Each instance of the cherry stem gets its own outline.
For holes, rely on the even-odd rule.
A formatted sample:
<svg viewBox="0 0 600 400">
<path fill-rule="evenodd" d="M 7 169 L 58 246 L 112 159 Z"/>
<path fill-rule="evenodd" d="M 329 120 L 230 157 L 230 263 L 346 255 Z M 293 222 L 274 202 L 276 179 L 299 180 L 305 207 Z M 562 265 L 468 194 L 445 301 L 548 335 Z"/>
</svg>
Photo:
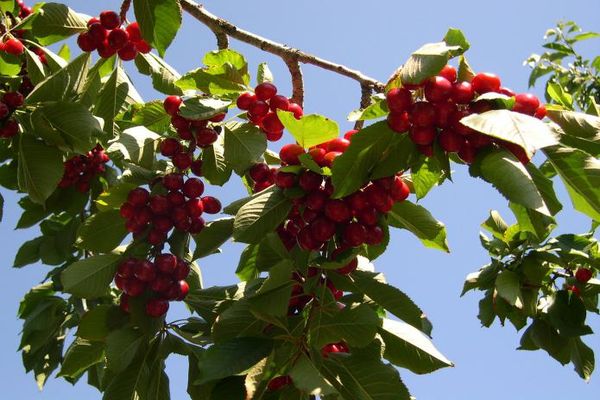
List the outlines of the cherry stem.
<svg viewBox="0 0 600 400">
<path fill-rule="evenodd" d="M 347 77 L 359 82 L 363 86 L 368 86 L 371 90 L 382 93 L 385 89 L 385 84 L 358 71 L 307 53 L 300 50 L 273 41 L 242 29 L 223 19 L 207 11 L 202 5 L 198 4 L 192 0 L 181 0 L 182 9 L 212 30 L 217 36 L 222 34 L 253 46 L 261 50 L 281 57 L 287 65 L 287 60 L 291 59 L 298 63 L 309 64 Z"/>
<path fill-rule="evenodd" d="M 371 93 L 372 91 L 370 87 L 365 85 L 361 85 L 361 96 L 360 109 L 363 110 L 367 108 L 371 103 Z M 355 122 L 354 129 L 357 130 L 361 130 L 364 125 L 364 120 L 359 120 Z"/>
<path fill-rule="evenodd" d="M 124 0 L 121 6 L 120 11 L 120 18 L 122 23 L 125 23 L 126 19 L 126 15 L 130 8 L 131 4 L 131 0 Z"/>
<path fill-rule="evenodd" d="M 304 94 L 304 87 L 303 76 L 301 68 L 297 58 L 295 57 L 286 57 L 285 61 L 291 76 L 292 82 L 293 91 L 292 96 L 292 100 L 297 104 L 303 107 Z"/>
</svg>

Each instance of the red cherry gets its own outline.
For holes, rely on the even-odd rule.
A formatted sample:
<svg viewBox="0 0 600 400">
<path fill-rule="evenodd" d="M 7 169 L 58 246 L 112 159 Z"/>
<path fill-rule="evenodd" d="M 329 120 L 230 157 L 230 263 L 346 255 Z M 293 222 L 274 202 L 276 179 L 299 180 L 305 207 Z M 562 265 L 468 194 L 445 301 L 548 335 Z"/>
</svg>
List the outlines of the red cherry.
<svg viewBox="0 0 600 400">
<path fill-rule="evenodd" d="M 310 251 L 315 250 L 321 247 L 321 243 L 317 242 L 313 235 L 312 230 L 308 225 L 302 229 L 298 234 L 297 240 L 300 247 L 305 250 Z"/>
<path fill-rule="evenodd" d="M 476 149 L 470 144 L 468 140 L 463 144 L 463 145 L 458 153 L 458 155 L 465 163 L 470 164 L 474 162 L 475 161 L 476 153 Z"/>
<path fill-rule="evenodd" d="M 290 104 L 287 111 L 291 112 L 293 113 L 295 118 L 298 119 L 300 119 L 303 115 L 303 110 L 301 106 L 297 104 L 293 103 L 290 103 Z"/>
<path fill-rule="evenodd" d="M 179 173 L 172 173 L 165 175 L 162 180 L 162 183 L 165 188 L 169 190 L 174 191 L 178 190 L 182 188 L 184 183 L 183 175 Z"/>
<path fill-rule="evenodd" d="M 356 217 L 358 221 L 362 224 L 367 226 L 369 225 L 373 225 L 377 224 L 379 216 L 378 212 L 375 208 L 367 207 L 356 212 Z"/>
<path fill-rule="evenodd" d="M 146 189 L 142 188 L 135 188 L 129 192 L 128 197 L 128 202 L 132 204 L 133 206 L 138 207 L 146 205 L 150 197 L 150 193 Z"/>
<path fill-rule="evenodd" d="M 358 260 L 359 259 L 355 258 L 343 267 L 336 270 L 337 273 L 344 275 L 348 275 L 355 271 L 357 269 L 358 265 Z"/>
<path fill-rule="evenodd" d="M 284 96 L 280 95 L 275 95 L 269 100 L 271 110 L 275 111 L 278 109 L 282 109 L 280 110 L 286 111 L 289 109 L 290 103 L 289 99 Z"/>
<path fill-rule="evenodd" d="M 166 112 L 171 116 L 176 116 L 183 101 L 181 97 L 173 95 L 166 97 L 163 103 L 163 106 Z"/>
<path fill-rule="evenodd" d="M 491 73 L 480 73 L 474 76 L 471 82 L 474 91 L 480 94 L 491 92 L 498 92 L 501 86 L 500 78 L 496 75 Z"/>
<path fill-rule="evenodd" d="M 377 245 L 382 243 L 384 238 L 384 232 L 382 228 L 378 226 L 374 225 L 376 226 L 370 226 L 366 227 L 367 231 L 367 233 L 365 241 L 368 245 Z"/>
<path fill-rule="evenodd" d="M 410 188 L 402 178 L 397 175 L 394 179 L 392 186 L 390 190 L 390 196 L 397 202 L 405 200 L 409 196 L 410 192 Z"/>
<path fill-rule="evenodd" d="M 327 201 L 327 196 L 323 192 L 317 191 L 308 194 L 305 201 L 306 207 L 311 210 L 318 211 L 322 209 Z"/>
<path fill-rule="evenodd" d="M 295 144 L 287 144 L 282 147 L 279 153 L 280 159 L 285 163 L 291 165 L 296 165 L 300 164 L 300 160 L 298 159 L 299 155 L 306 153 L 301 145 Z"/>
<path fill-rule="evenodd" d="M 145 283 L 137 279 L 133 278 L 134 279 L 127 279 L 124 283 L 123 291 L 131 297 L 137 297 L 143 294 L 146 288 Z"/>
<path fill-rule="evenodd" d="M 183 193 L 186 197 L 191 198 L 196 198 L 202 195 L 204 191 L 204 183 L 200 179 L 191 177 L 187 180 L 183 186 Z"/>
<path fill-rule="evenodd" d="M 317 217 L 310 225 L 310 227 L 312 234 L 317 241 L 322 242 L 327 241 L 332 238 L 336 231 L 336 224 L 328 218 L 322 217 Z"/>
<path fill-rule="evenodd" d="M 257 100 L 257 96 L 250 92 L 246 92 L 241 94 L 238 98 L 236 102 L 236 104 L 239 109 L 247 111 L 253 103 L 254 104 Z"/>
<path fill-rule="evenodd" d="M 189 168 L 191 166 L 192 162 L 192 157 L 187 153 L 182 153 L 184 152 L 176 154 L 172 157 L 172 161 L 175 167 L 179 169 L 180 170 L 185 170 Z"/>
<path fill-rule="evenodd" d="M 445 65 L 442 69 L 439 74 L 441 76 L 448 80 L 451 83 L 456 81 L 457 77 L 457 72 L 456 68 L 450 65 Z"/>
<path fill-rule="evenodd" d="M 323 181 L 323 177 L 319 174 L 312 171 L 307 170 L 302 172 L 299 179 L 299 185 L 304 191 L 308 192 L 312 192 L 320 188 Z"/>
<path fill-rule="evenodd" d="M 91 25 L 96 24 L 100 24 L 100 19 L 96 17 L 93 17 L 88 20 L 87 25 L 88 29 Z"/>
<path fill-rule="evenodd" d="M 167 313 L 169 306 L 169 302 L 165 300 L 159 299 L 150 299 L 146 304 L 146 314 L 151 317 L 156 318 L 160 317 Z"/>
<path fill-rule="evenodd" d="M 593 274 L 592 270 L 584 268 L 578 268 L 575 274 L 575 276 L 576 280 L 582 283 L 586 283 L 592 278 Z"/>
<path fill-rule="evenodd" d="M 108 42 L 111 48 L 115 50 L 119 50 L 127 44 L 129 40 L 129 35 L 126 30 L 120 29 L 115 29 L 111 31 L 108 35 Z"/>
<path fill-rule="evenodd" d="M 167 214 L 170 210 L 170 205 L 168 201 L 166 196 L 160 195 L 151 196 L 149 204 L 151 210 L 154 215 L 163 215 Z"/>
<path fill-rule="evenodd" d="M 271 178 L 271 174 L 269 166 L 265 163 L 259 163 L 252 166 L 249 171 L 249 175 L 254 182 L 260 182 L 267 181 Z"/>
<path fill-rule="evenodd" d="M 21 41 L 17 39 L 12 38 L 4 42 L 4 51 L 9 54 L 16 56 L 21 56 L 24 52 L 24 47 Z"/>
<path fill-rule="evenodd" d="M 109 58 L 116 54 L 115 50 L 113 50 L 108 44 L 108 42 L 105 38 L 105 40 L 97 45 L 97 49 L 98 55 L 102 58 Z"/>
<path fill-rule="evenodd" d="M 445 129 L 440 132 L 438 138 L 438 142 L 443 150 L 447 152 L 457 152 L 461 149 L 464 142 L 464 136 L 457 133 L 451 129 Z"/>
<path fill-rule="evenodd" d="M 449 97 L 451 93 L 452 87 L 452 83 L 444 77 L 440 76 L 435 76 L 427 81 L 424 88 L 424 93 L 427 100 L 431 102 L 437 102 L 446 101 Z"/>
<path fill-rule="evenodd" d="M 153 228 L 156 230 L 162 233 L 168 233 L 173 227 L 174 226 L 171 220 L 166 216 L 157 216 L 152 220 Z"/>
<path fill-rule="evenodd" d="M 352 137 L 358 133 L 360 131 L 355 129 L 354 129 L 346 132 L 343 137 L 344 137 L 344 139 L 351 141 Z"/>
<path fill-rule="evenodd" d="M 103 44 L 108 35 L 108 31 L 99 23 L 94 23 L 89 25 L 88 30 L 89 35 L 93 40 L 95 44 L 98 48 Z"/>
<path fill-rule="evenodd" d="M 80 34 L 79 34 L 77 39 L 77 43 L 81 50 L 85 52 L 91 52 L 95 50 L 96 50 L 97 46 L 96 42 L 88 32 L 84 32 Z"/>
<path fill-rule="evenodd" d="M 121 21 L 119 16 L 116 12 L 112 11 L 104 11 L 100 13 L 100 22 L 105 29 L 110 30 L 117 28 L 121 25 Z"/>
<path fill-rule="evenodd" d="M 226 113 L 221 113 L 209 118 L 209 120 L 208 121 L 216 123 L 221 122 L 225 119 L 226 115 Z"/>
<path fill-rule="evenodd" d="M 281 139 L 283 135 L 283 129 L 282 131 L 276 132 L 266 132 L 265 131 L 267 140 L 271 142 L 275 142 Z"/>
<path fill-rule="evenodd" d="M 190 290 L 189 285 L 185 280 L 181 280 L 177 283 L 179 287 L 179 295 L 176 299 L 176 300 L 181 301 L 185 299 Z"/>
<path fill-rule="evenodd" d="M 136 50 L 140 53 L 145 54 L 149 53 L 152 49 L 152 48 L 145 40 L 142 40 L 135 42 L 135 46 Z"/>
<path fill-rule="evenodd" d="M 221 210 L 221 202 L 217 199 L 214 197 L 210 196 L 209 196 L 202 197 L 203 206 L 204 208 L 204 212 L 205 212 L 209 214 L 216 214 L 220 212 Z"/>
<path fill-rule="evenodd" d="M 451 116 L 451 122 L 450 126 L 455 132 L 464 136 L 468 136 L 477 132 L 466 126 L 460 122 L 461 119 L 471 114 L 466 110 L 456 110 L 458 111 Z"/>
<path fill-rule="evenodd" d="M 147 260 L 143 260 L 136 265 L 134 272 L 135 278 L 142 282 L 150 282 L 154 280 L 156 276 L 155 268 L 153 263 Z"/>
<path fill-rule="evenodd" d="M 467 104 L 473 100 L 474 96 L 474 91 L 472 85 L 468 82 L 465 81 L 461 82 L 457 82 L 453 84 L 450 96 L 453 102 L 460 104 Z"/>
<path fill-rule="evenodd" d="M 513 111 L 521 113 L 532 116 L 536 113 L 537 110 L 540 105 L 540 101 L 535 95 L 527 93 L 523 93 L 515 95 L 515 103 L 512 110 Z"/>
<path fill-rule="evenodd" d="M 265 132 L 273 134 L 278 134 L 284 130 L 284 126 L 279 119 L 276 113 L 271 112 L 266 115 L 262 121 L 262 127 Z"/>
<path fill-rule="evenodd" d="M 513 143 L 507 142 L 502 142 L 502 145 L 512 153 L 515 157 L 519 159 L 520 162 L 524 165 L 528 164 L 530 161 L 530 159 L 525 150 L 520 146 Z"/>
<path fill-rule="evenodd" d="M 413 126 L 410 131 L 409 135 L 411 140 L 416 144 L 421 145 L 428 145 L 432 143 L 435 139 L 437 131 L 436 128 L 430 127 L 425 127 Z"/>
<path fill-rule="evenodd" d="M 168 275 L 173 273 L 177 266 L 178 259 L 175 255 L 167 253 L 159 255 L 155 257 L 155 261 L 154 263 L 156 267 L 160 272 Z"/>
<path fill-rule="evenodd" d="M 292 378 L 288 375 L 283 375 L 274 378 L 270 380 L 267 386 L 268 391 L 277 391 L 287 386 L 292 384 Z"/>
<path fill-rule="evenodd" d="M 4 103 L 2 102 L 0 102 L 0 119 L 4 119 L 5 118 L 9 115 L 10 111 L 9 107 Z"/>
<path fill-rule="evenodd" d="M 285 189 L 294 187 L 296 183 L 296 175 L 292 173 L 281 172 L 277 172 L 274 179 L 275 185 L 276 185 L 281 188 Z"/>
<path fill-rule="evenodd" d="M 255 87 L 255 93 L 258 100 L 266 101 L 270 99 L 276 95 L 277 91 L 277 90 L 276 86 L 271 83 L 267 82 L 264 82 Z"/>
<path fill-rule="evenodd" d="M 130 61 L 136 58 L 138 50 L 137 51 L 136 47 L 133 42 L 128 42 L 119 50 L 118 51 L 118 55 L 121 60 L 126 61 Z"/>
<path fill-rule="evenodd" d="M 329 151 L 331 152 L 327 152 L 324 157 L 324 162 L 325 166 L 331 167 L 333 164 L 336 158 L 343 154 L 341 152 L 333 151 Z"/>
<path fill-rule="evenodd" d="M 452 122 L 452 116 L 457 112 L 457 108 L 455 103 L 449 102 L 442 102 L 444 103 L 439 103 L 435 105 L 435 109 L 436 117 L 435 125 L 440 128 L 446 128 L 450 126 Z"/>
<path fill-rule="evenodd" d="M 17 92 L 9 92 L 5 93 L 1 101 L 7 105 L 9 109 L 15 109 L 22 106 L 24 103 L 24 97 L 21 93 Z"/>
<path fill-rule="evenodd" d="M 309 153 L 312 159 L 320 166 L 325 166 L 325 160 L 326 150 L 316 147 L 309 150 Z"/>
<path fill-rule="evenodd" d="M 190 271 L 190 267 L 188 263 L 183 260 L 179 259 L 178 260 L 177 265 L 173 274 L 173 278 L 176 280 L 182 280 L 188 277 Z"/>
<path fill-rule="evenodd" d="M 340 223 L 347 221 L 351 218 L 351 211 L 347 204 L 342 200 L 337 199 L 327 200 L 327 202 L 325 205 L 325 215 L 333 221 Z"/>
<path fill-rule="evenodd" d="M 121 310 L 127 313 L 129 312 L 129 297 L 126 293 L 122 293 L 120 297 L 119 306 Z"/>
<path fill-rule="evenodd" d="M 344 231 L 344 241 L 350 246 L 354 247 L 359 246 L 365 242 L 366 238 L 366 234 L 367 232 L 365 228 L 362 224 L 355 222 L 350 222 L 346 227 Z"/>
<path fill-rule="evenodd" d="M 412 105 L 412 94 L 408 89 L 404 88 L 392 88 L 386 95 L 386 99 L 389 110 L 393 113 L 401 113 L 405 111 L 409 110 Z"/>
<path fill-rule="evenodd" d="M 128 219 L 132 218 L 135 212 L 135 207 L 131 204 L 127 202 L 121 205 L 120 210 L 120 214 L 123 218 Z"/>
<path fill-rule="evenodd" d="M 504 87 L 500 87 L 500 88 L 498 92 L 507 96 L 512 97 L 516 96 L 516 94 L 512 89 Z"/>
<path fill-rule="evenodd" d="M 184 204 L 186 200 L 185 201 L 185 197 L 181 192 L 177 191 L 172 191 L 167 194 L 167 198 L 171 206 L 179 206 Z"/>
<path fill-rule="evenodd" d="M 476 149 L 479 149 L 487 146 L 493 143 L 493 139 L 489 136 L 482 134 L 478 133 L 474 133 L 468 136 L 468 138 L 469 144 Z"/>
<path fill-rule="evenodd" d="M 327 150 L 330 152 L 342 152 L 342 153 L 350 146 L 350 142 L 348 139 L 340 138 L 336 138 L 328 142 L 327 146 Z"/>
<path fill-rule="evenodd" d="M 204 210 L 204 206 L 203 205 L 202 200 L 195 198 L 196 199 L 191 199 L 186 202 L 186 209 L 189 216 L 193 218 L 197 218 L 201 216 Z"/>
<path fill-rule="evenodd" d="M 421 102 L 416 102 L 413 106 L 410 117 L 411 117 L 411 121 L 415 126 L 424 127 L 433 126 L 435 123 L 435 108 L 431 103 L 427 102 L 419 101 Z"/>
<path fill-rule="evenodd" d="M 171 119 L 171 123 L 177 130 L 184 129 L 190 129 L 190 121 L 178 115 L 174 115 Z"/>
<path fill-rule="evenodd" d="M 142 38 L 142 37 L 138 22 L 134 22 L 132 23 L 131 23 L 125 28 L 129 36 L 129 39 L 133 42 L 137 42 L 143 39 Z"/>
<path fill-rule="evenodd" d="M 545 105 L 540 105 L 536 111 L 534 115 L 534 117 L 538 118 L 539 119 L 543 119 L 546 117 L 547 113 L 547 111 Z"/>
<path fill-rule="evenodd" d="M 138 260 L 132 258 L 124 261 L 120 263 L 117 270 L 117 274 L 122 277 L 125 278 L 133 278 L 134 276 L 136 267 L 138 263 Z"/>
<path fill-rule="evenodd" d="M 390 113 L 387 118 L 387 121 L 390 128 L 396 132 L 403 133 L 409 130 L 410 126 L 410 118 L 408 112 L 402 112 L 400 113 Z"/>
<path fill-rule="evenodd" d="M 196 141 L 197 145 L 203 148 L 207 147 L 211 145 L 218 139 L 218 135 L 217 131 L 211 128 L 205 128 L 200 130 L 196 134 Z"/>
<path fill-rule="evenodd" d="M 251 115 L 256 118 L 260 118 L 261 120 L 268 114 L 270 110 L 269 106 L 266 102 L 262 101 L 259 100 L 251 104 L 248 111 L 250 115 Z"/>
</svg>

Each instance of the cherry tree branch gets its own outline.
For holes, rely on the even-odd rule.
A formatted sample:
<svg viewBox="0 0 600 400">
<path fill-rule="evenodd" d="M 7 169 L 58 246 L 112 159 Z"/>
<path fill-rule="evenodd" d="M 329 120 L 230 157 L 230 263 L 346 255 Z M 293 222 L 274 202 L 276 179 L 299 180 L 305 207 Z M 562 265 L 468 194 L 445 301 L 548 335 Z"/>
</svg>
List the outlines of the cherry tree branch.
<svg viewBox="0 0 600 400">
<path fill-rule="evenodd" d="M 192 0 L 181 0 L 182 7 L 187 13 L 208 27 L 214 32 L 219 32 L 225 35 L 258 48 L 263 51 L 279 56 L 285 61 L 289 59 L 295 59 L 297 63 L 309 64 L 347 77 L 357 81 L 363 86 L 366 86 L 377 92 L 384 92 L 385 84 L 358 71 L 336 63 L 329 61 L 283 44 L 278 43 L 255 34 L 241 29 L 229 22 L 207 11 L 203 6 L 198 4 Z"/>
</svg>

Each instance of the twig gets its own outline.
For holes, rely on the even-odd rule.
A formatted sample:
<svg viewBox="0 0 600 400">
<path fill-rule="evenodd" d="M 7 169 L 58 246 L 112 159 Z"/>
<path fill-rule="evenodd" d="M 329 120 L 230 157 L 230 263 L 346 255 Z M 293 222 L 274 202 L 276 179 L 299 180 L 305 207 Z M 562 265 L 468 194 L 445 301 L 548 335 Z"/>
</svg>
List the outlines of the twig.
<svg viewBox="0 0 600 400">
<path fill-rule="evenodd" d="M 304 87 L 302 71 L 299 63 L 296 57 L 287 57 L 285 61 L 290 73 L 292 81 L 293 92 L 292 93 L 292 100 L 297 104 L 303 107 L 304 94 Z"/>
<path fill-rule="evenodd" d="M 371 88 L 365 85 L 361 85 L 361 96 L 360 109 L 363 110 L 367 108 L 371 103 Z M 362 128 L 364 124 L 364 120 L 359 120 L 355 122 L 354 129 L 357 130 L 363 129 Z"/>
<path fill-rule="evenodd" d="M 214 15 L 206 10 L 203 6 L 196 3 L 192 0 L 181 0 L 182 8 L 190 15 L 210 28 L 213 32 L 217 31 L 225 34 L 230 37 L 258 48 L 264 51 L 281 57 L 284 61 L 290 58 L 296 59 L 298 63 L 310 64 L 321 68 L 347 77 L 357 81 L 361 84 L 369 87 L 376 92 L 383 92 L 385 87 L 383 83 L 360 72 L 307 53 L 300 50 L 275 42 L 239 28 L 227 21 Z"/>
<path fill-rule="evenodd" d="M 126 19 L 126 15 L 130 8 L 131 4 L 131 0 L 124 0 L 121 6 L 120 11 L 120 19 L 122 23 L 125 23 Z"/>
<path fill-rule="evenodd" d="M 214 35 L 215 34 L 217 41 L 217 45 L 219 50 L 227 49 L 229 46 L 229 42 L 228 37 L 224 32 L 217 30 L 213 30 Z"/>
</svg>

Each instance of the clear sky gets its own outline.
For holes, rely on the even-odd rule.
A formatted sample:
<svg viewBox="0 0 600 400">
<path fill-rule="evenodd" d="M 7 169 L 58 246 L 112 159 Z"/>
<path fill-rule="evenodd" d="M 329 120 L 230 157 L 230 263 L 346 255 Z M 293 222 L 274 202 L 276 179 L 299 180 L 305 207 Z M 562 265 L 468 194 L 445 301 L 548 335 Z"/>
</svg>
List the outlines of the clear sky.
<svg viewBox="0 0 600 400">
<path fill-rule="evenodd" d="M 597 399 L 600 392 L 600 377 L 594 375 L 587 385 L 568 366 L 562 367 L 543 352 L 516 352 L 520 336 L 512 327 L 481 328 L 477 318 L 479 293 L 459 298 L 464 276 L 488 261 L 478 239 L 479 226 L 491 209 L 498 209 L 508 218 L 506 202 L 496 191 L 482 181 L 470 178 L 464 167 L 456 166 L 454 182 L 435 189 L 422 203 L 447 225 L 451 254 L 426 249 L 407 232 L 394 231 L 388 252 L 376 262 L 376 267 L 386 273 L 388 280 L 409 294 L 428 315 L 434 326 L 434 342 L 457 366 L 421 377 L 402 370 L 403 379 L 418 400 L 455 400 L 554 399 L 575 398 L 579 400 Z M 464 30 L 472 46 L 467 55 L 474 70 L 494 72 L 500 75 L 504 84 L 518 91 L 525 91 L 529 70 L 521 64 L 531 52 L 540 52 L 543 33 L 561 19 L 573 19 L 586 29 L 600 31 L 600 12 L 598 0 L 494 1 L 435 2 L 431 1 L 380 1 L 364 2 L 352 0 L 260 1 L 205 0 L 208 10 L 248 30 L 360 70 L 380 80 L 386 80 L 411 52 L 425 43 L 440 40 L 449 26 Z M 37 230 L 12 231 L 21 212 L 16 203 L 19 197 L 0 189 L 6 200 L 5 219 L 0 225 L 0 233 L 3 261 L 0 270 L 0 300 L 3 310 L 0 314 L 0 388 L 4 399 L 89 400 L 100 399 L 98 392 L 82 383 L 73 388 L 63 380 L 50 379 L 45 390 L 39 394 L 31 375 L 25 375 L 17 349 L 21 325 L 15 316 L 20 298 L 29 288 L 45 276 L 48 267 L 33 265 L 21 270 L 10 269 L 19 244 L 37 235 Z M 304 66 L 306 111 L 326 115 L 339 121 L 342 131 L 351 126 L 344 117 L 359 104 L 359 87 L 355 82 L 309 66 Z M 176 41 L 167 53 L 167 60 L 181 72 L 199 67 L 203 53 L 215 48 L 214 36 L 203 26 L 187 17 Z M 201 261 L 206 286 L 226 284 L 235 280 L 234 273 L 241 245 L 227 245 L 224 253 Z M 291 94 L 287 70 L 279 59 L 233 41 L 232 47 L 246 54 L 253 72 L 260 61 L 268 61 L 282 93 Z M 559 194 L 566 208 L 559 216 L 560 232 L 582 232 L 590 225 L 584 217 L 572 211 L 562 186 L 558 184 Z M 173 357 L 168 364 L 173 400 L 186 399 L 187 362 Z M 81 12 L 94 15 L 105 9 L 118 9 L 120 2 L 115 0 L 93 1 L 72 0 L 64 2 Z M 242 196 L 239 181 L 221 188 L 209 188 L 209 192 L 222 198 L 224 203 Z M 148 79 L 130 70 L 141 94 L 148 100 L 160 97 L 151 89 Z M 596 351 L 600 350 L 600 335 L 583 338 Z M 600 54 L 600 43 L 596 41 L 585 48 L 588 54 Z M 185 310 L 174 308 L 169 315 L 173 320 L 185 316 Z M 599 318 L 590 318 L 589 325 L 600 332 Z M 287 134 L 281 144 L 292 142 Z"/>
</svg>

